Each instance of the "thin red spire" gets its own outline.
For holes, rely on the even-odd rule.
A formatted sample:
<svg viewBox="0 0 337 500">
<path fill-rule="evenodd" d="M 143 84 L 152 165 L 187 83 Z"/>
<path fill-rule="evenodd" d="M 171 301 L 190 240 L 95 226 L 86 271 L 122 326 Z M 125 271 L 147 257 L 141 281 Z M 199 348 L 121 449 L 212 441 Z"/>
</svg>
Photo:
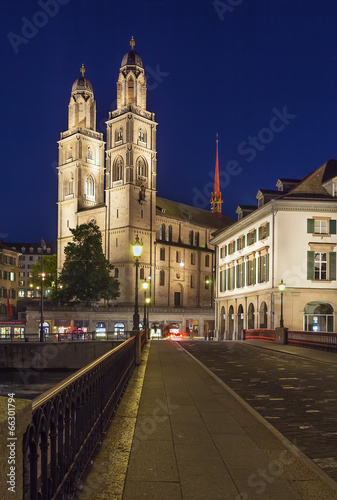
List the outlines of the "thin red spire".
<svg viewBox="0 0 337 500">
<path fill-rule="evenodd" d="M 214 198 L 218 198 L 221 197 L 220 189 L 219 172 L 219 168 L 218 149 L 218 134 L 216 134 L 216 157 L 215 170 L 214 187 L 213 196 Z"/>
<path fill-rule="evenodd" d="M 220 188 L 219 171 L 218 145 L 218 134 L 216 134 L 216 158 L 215 169 L 214 186 L 214 190 L 212 194 L 211 205 L 211 211 L 217 215 L 217 216 L 221 217 L 222 213 L 222 206 L 221 208 L 222 201 Z"/>
</svg>

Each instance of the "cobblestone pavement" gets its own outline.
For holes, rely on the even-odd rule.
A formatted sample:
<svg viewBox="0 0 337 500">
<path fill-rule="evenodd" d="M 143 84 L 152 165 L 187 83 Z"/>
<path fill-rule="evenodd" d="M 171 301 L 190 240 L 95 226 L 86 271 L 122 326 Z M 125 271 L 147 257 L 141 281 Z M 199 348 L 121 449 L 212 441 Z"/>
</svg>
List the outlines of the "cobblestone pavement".
<svg viewBox="0 0 337 500">
<path fill-rule="evenodd" d="M 197 342 L 185 341 L 180 344 L 213 372 L 287 438 L 297 446 L 333 479 L 337 482 L 337 366 L 236 342 Z"/>
</svg>

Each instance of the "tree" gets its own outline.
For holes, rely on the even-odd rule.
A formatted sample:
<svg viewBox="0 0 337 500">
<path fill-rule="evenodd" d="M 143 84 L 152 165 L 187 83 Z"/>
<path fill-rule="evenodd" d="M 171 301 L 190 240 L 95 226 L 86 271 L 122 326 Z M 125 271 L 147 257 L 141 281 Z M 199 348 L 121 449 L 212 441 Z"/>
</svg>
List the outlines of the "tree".
<svg viewBox="0 0 337 500">
<path fill-rule="evenodd" d="M 57 301 L 57 255 L 51 255 L 43 256 L 43 272 L 45 273 L 44 286 L 44 290 L 51 290 L 50 297 L 52 301 Z M 39 258 L 37 262 L 31 267 L 32 276 L 30 279 L 30 284 L 32 284 L 36 287 L 39 287 L 41 284 L 41 258 Z"/>
<path fill-rule="evenodd" d="M 67 244 L 64 251 L 66 258 L 61 272 L 59 276 L 59 284 L 63 287 L 60 290 L 60 300 L 64 303 L 75 302 L 89 305 L 103 298 L 107 300 L 117 298 L 120 294 L 118 280 L 111 276 L 110 272 L 114 267 L 105 257 L 102 248 L 102 236 L 98 226 L 91 222 L 88 224 L 82 224 L 70 230 L 73 235 L 73 241 Z"/>
</svg>

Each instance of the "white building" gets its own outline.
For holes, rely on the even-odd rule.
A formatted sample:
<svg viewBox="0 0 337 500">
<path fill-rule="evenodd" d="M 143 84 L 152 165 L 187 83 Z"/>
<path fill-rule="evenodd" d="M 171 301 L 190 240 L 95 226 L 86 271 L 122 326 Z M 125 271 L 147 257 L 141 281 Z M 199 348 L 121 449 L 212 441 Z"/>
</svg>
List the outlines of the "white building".
<svg viewBox="0 0 337 500">
<path fill-rule="evenodd" d="M 217 338 L 231 339 L 240 338 L 242 329 L 263 328 L 274 328 L 280 325 L 280 293 L 277 286 L 282 281 L 287 285 L 283 295 L 284 303 L 284 326 L 292 330 L 322 331 L 337 332 L 337 315 L 336 249 L 337 243 L 336 228 L 337 208 L 337 160 L 330 160 L 316 170 L 300 180 L 288 179 L 277 179 L 277 191 L 259 190 L 257 194 L 258 207 L 238 206 L 238 221 L 231 226 L 215 233 L 211 243 L 217 246 L 216 329 Z"/>
</svg>

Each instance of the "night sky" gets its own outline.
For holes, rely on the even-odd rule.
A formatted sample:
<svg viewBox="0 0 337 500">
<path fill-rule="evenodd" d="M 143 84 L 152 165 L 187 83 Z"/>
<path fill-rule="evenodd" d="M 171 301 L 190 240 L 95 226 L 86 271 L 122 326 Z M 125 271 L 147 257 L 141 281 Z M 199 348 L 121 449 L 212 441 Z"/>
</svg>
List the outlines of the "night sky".
<svg viewBox="0 0 337 500">
<path fill-rule="evenodd" d="M 1 14 L 2 79 L 0 238 L 5 242 L 38 242 L 42 236 L 49 242 L 57 235 L 57 143 L 61 131 L 67 130 L 67 111 L 72 83 L 80 76 L 80 66 L 84 63 L 87 77 L 92 83 L 97 104 L 97 128 L 104 133 L 108 111 L 115 108 L 117 77 L 122 58 L 130 49 L 129 42 L 133 34 L 148 77 L 148 110 L 154 112 L 158 123 L 158 196 L 208 209 L 215 162 L 215 136 L 219 134 L 220 179 L 223 198 L 223 213 L 234 217 L 237 204 L 255 204 L 258 188 L 274 189 L 278 177 L 301 178 L 331 158 L 337 158 L 337 36 L 337 0 L 145 0 L 141 1 L 87 0 L 15 0 L 7 3 Z"/>
</svg>

